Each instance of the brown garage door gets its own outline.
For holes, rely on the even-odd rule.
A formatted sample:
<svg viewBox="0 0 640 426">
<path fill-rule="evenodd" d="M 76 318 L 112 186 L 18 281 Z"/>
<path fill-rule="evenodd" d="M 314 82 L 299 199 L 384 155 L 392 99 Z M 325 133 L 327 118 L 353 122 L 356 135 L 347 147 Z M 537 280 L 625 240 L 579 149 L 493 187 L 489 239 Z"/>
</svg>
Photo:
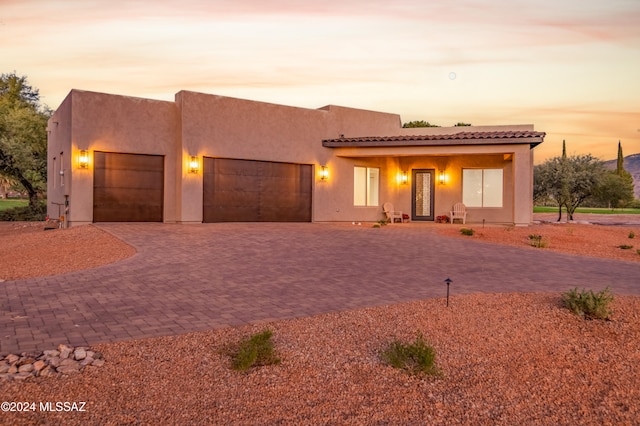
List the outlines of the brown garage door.
<svg viewBox="0 0 640 426">
<path fill-rule="evenodd" d="M 98 152 L 94 152 L 94 193 L 93 212 L 94 222 L 161 222 L 163 217 L 164 156 Z"/>
<path fill-rule="evenodd" d="M 311 222 L 312 165 L 229 159 L 204 158 L 203 205 L 203 222 Z"/>
</svg>

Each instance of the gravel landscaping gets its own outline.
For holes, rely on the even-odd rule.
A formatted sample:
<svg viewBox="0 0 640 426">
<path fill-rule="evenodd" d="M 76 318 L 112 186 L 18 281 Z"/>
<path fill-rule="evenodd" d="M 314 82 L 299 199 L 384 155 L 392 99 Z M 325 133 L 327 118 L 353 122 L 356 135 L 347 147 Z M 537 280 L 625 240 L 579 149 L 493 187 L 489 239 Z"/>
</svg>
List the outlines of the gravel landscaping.
<svg viewBox="0 0 640 426">
<path fill-rule="evenodd" d="M 0 424 L 247 424 L 293 424 L 298 425 L 355 424 L 635 425 L 640 417 L 640 297 L 615 297 L 609 321 L 584 321 L 561 306 L 560 294 L 477 294 L 451 297 L 448 308 L 442 298 L 174 336 L 96 345 L 89 350 L 100 353 L 105 365 L 86 369 L 80 374 L 56 377 L 31 377 L 25 380 L 0 382 L 0 401 L 28 402 L 27 411 L 0 413 Z M 587 225 L 541 225 L 537 228 L 484 228 L 471 237 L 459 236 L 460 225 L 434 225 L 438 231 L 462 238 L 480 238 L 490 242 L 518 245 L 533 250 L 556 250 L 592 256 L 619 255 L 618 244 L 634 244 L 627 234 L 634 228 Z M 91 247 L 91 256 L 108 263 L 133 255 L 135 250 L 95 226 L 43 232 L 39 226 L 19 228 L 1 224 L 0 244 L 18 253 L 21 243 L 28 241 L 30 256 L 40 261 L 0 277 L 10 279 L 48 273 L 48 251 L 63 244 Z M 413 376 L 383 364 L 380 351 L 392 340 L 413 341 L 419 333 L 434 347 L 440 376 Z M 266 329 L 271 329 L 280 364 L 251 369 L 245 373 L 233 371 L 228 353 L 229 344 Z M 550 239 L 548 248 L 531 248 L 526 235 L 536 232 Z M 66 265 L 66 272 L 97 265 L 79 264 L 77 258 Z M 0 270 L 8 270 L 3 251 Z"/>
</svg>

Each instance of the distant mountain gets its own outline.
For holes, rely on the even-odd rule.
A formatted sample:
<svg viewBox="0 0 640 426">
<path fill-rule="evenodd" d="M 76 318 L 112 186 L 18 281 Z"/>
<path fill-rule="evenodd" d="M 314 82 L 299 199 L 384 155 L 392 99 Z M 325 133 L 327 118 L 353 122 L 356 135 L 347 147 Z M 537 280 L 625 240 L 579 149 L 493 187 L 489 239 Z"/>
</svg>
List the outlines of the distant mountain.
<svg viewBox="0 0 640 426">
<path fill-rule="evenodd" d="M 633 176 L 634 184 L 634 190 L 635 198 L 640 199 L 640 153 L 634 154 L 624 157 L 623 165 L 626 171 L 627 171 Z M 617 159 L 606 161 L 605 160 L 604 164 L 607 169 L 611 170 L 615 170 L 617 166 Z"/>
</svg>

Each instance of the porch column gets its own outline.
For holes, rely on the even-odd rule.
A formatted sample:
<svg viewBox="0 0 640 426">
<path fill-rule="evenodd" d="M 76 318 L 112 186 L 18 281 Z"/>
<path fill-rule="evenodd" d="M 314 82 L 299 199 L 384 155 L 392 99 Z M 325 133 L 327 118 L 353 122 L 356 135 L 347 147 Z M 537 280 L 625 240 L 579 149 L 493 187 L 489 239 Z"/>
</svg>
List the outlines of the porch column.
<svg viewBox="0 0 640 426">
<path fill-rule="evenodd" d="M 533 157 L 532 150 L 526 145 L 520 148 L 514 153 L 513 162 L 514 189 L 513 212 L 513 218 L 515 226 L 526 226 L 532 223 L 533 217 Z"/>
</svg>

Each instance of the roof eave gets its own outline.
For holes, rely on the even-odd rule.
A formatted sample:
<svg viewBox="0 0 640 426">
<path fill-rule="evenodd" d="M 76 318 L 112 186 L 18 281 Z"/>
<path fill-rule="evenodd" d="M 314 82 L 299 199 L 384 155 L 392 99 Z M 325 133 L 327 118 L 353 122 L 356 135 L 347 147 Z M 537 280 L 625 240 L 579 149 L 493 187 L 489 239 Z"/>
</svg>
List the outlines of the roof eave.
<svg viewBox="0 0 640 426">
<path fill-rule="evenodd" d="M 338 139 L 326 140 L 322 141 L 323 147 L 332 148 L 371 147 L 419 147 L 430 146 L 434 147 L 449 146 L 484 145 L 529 144 L 531 149 L 543 142 L 544 135 L 543 137 L 509 138 L 483 139 L 463 139 L 441 140 L 384 140 L 382 141 L 373 139 L 361 140 Z"/>
</svg>

